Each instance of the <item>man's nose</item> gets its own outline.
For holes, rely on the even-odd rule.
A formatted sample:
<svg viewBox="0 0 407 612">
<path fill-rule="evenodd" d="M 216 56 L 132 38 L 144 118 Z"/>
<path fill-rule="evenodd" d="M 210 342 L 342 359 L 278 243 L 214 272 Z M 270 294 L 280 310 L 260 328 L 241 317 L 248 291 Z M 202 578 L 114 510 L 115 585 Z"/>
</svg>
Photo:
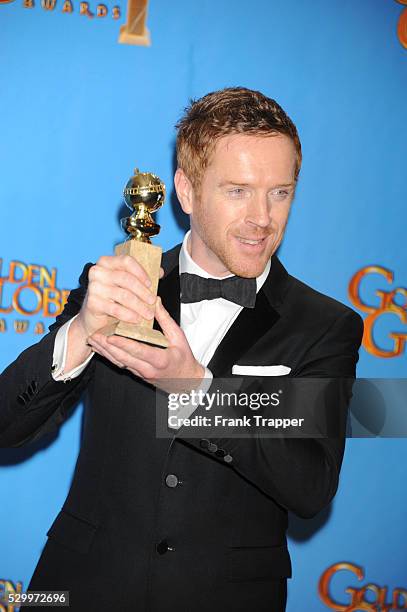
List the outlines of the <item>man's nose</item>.
<svg viewBox="0 0 407 612">
<path fill-rule="evenodd" d="M 245 221 L 250 224 L 255 225 L 259 227 L 265 228 L 269 225 L 271 220 L 270 215 L 270 206 L 266 196 L 259 196 L 261 195 L 255 197 L 248 203 L 247 208 Z"/>
</svg>

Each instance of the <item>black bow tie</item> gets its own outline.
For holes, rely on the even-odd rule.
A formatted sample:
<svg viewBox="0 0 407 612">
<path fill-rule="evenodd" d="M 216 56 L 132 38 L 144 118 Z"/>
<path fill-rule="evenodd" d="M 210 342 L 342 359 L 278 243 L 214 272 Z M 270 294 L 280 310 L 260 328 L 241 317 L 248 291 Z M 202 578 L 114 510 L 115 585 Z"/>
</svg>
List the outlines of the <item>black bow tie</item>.
<svg viewBox="0 0 407 612">
<path fill-rule="evenodd" d="M 255 278 L 243 278 L 236 276 L 223 279 L 204 278 L 198 275 L 187 273 L 180 274 L 181 302 L 185 303 L 198 302 L 204 300 L 210 300 L 220 298 L 227 300 L 248 308 L 254 308 L 256 299 L 256 289 L 257 287 Z"/>
</svg>

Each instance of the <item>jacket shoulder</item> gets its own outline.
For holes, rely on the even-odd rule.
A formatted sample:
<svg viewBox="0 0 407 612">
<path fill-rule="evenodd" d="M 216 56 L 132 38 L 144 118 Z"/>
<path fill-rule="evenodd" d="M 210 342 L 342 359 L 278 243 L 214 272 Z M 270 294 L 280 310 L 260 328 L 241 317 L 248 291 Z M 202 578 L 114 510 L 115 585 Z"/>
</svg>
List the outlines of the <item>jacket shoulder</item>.
<svg viewBox="0 0 407 612">
<path fill-rule="evenodd" d="M 347 305 L 315 289 L 292 275 L 288 274 L 288 284 L 289 288 L 286 295 L 286 299 L 295 310 L 302 313 L 302 317 L 308 317 L 323 324 L 333 323 L 339 319 L 346 319 L 353 322 L 355 326 L 363 326 L 363 319 L 357 312 Z"/>
</svg>

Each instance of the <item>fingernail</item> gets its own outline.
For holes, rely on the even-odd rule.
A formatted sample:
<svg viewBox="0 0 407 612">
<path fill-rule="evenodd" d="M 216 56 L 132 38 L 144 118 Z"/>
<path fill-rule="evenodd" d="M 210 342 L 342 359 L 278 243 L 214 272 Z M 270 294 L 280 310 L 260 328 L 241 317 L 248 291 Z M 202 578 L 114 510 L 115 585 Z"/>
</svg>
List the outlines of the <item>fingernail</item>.
<svg viewBox="0 0 407 612">
<path fill-rule="evenodd" d="M 152 284 L 150 279 L 146 279 L 148 280 L 145 280 L 145 284 L 147 288 L 151 287 L 151 283 Z"/>
<path fill-rule="evenodd" d="M 147 299 L 148 303 L 153 304 L 156 302 L 156 296 L 152 294 L 149 294 Z"/>
</svg>

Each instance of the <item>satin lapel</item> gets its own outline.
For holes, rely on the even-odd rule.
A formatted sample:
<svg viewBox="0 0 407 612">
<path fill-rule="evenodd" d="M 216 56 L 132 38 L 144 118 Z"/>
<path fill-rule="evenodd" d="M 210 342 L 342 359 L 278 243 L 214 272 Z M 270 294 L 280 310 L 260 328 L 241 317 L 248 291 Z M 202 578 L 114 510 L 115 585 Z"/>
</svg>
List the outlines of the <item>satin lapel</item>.
<svg viewBox="0 0 407 612">
<path fill-rule="evenodd" d="M 278 319 L 279 315 L 276 310 L 272 307 L 262 288 L 257 295 L 255 309 L 244 308 L 240 313 L 226 334 L 216 350 L 207 368 L 213 373 L 214 377 L 225 376 L 231 374 L 231 368 L 249 349 L 259 339 L 265 334 Z"/>
<path fill-rule="evenodd" d="M 179 270 L 179 266 L 177 265 L 169 271 L 159 282 L 158 290 L 158 294 L 161 298 L 164 306 L 171 316 L 177 323 L 179 326 L 180 322 L 180 289 Z M 160 328 L 155 320 L 154 328 Z"/>
</svg>

